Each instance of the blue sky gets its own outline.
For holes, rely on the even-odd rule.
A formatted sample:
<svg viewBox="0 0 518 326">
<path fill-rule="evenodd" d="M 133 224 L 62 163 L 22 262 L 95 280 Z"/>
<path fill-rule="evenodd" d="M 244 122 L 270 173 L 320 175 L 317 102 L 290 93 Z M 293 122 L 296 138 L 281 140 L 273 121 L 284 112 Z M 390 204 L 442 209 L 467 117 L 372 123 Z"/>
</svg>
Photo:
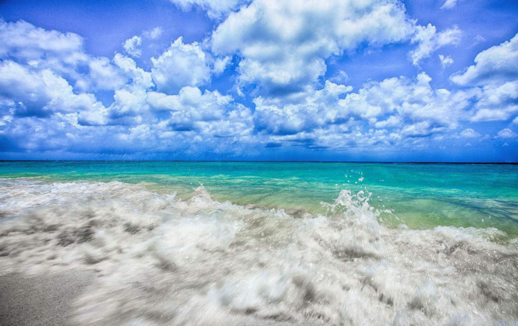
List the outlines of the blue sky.
<svg viewBox="0 0 518 326">
<path fill-rule="evenodd" d="M 298 0 L 224 0 L 64 1 L 9 0 L 0 2 L 0 159 L 304 160 L 419 161 L 518 161 L 518 2 L 481 0 L 412 1 L 386 0 L 338 0 L 320 1 Z"/>
</svg>

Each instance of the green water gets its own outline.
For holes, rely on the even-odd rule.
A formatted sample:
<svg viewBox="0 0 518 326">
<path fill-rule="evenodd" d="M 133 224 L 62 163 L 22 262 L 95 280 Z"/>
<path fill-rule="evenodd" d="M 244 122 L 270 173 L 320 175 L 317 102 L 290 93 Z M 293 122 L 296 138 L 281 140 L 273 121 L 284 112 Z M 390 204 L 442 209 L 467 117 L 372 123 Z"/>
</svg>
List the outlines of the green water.
<svg viewBox="0 0 518 326">
<path fill-rule="evenodd" d="M 227 200 L 239 204 L 249 204 L 275 208 L 282 208 L 295 215 L 305 211 L 312 213 L 325 213 L 322 202 L 332 203 L 342 189 L 349 189 L 354 191 L 367 190 L 372 194 L 371 204 L 378 209 L 392 209 L 392 214 L 381 214 L 386 223 L 393 226 L 404 223 L 411 228 L 432 228 L 438 225 L 482 228 L 495 227 L 505 232 L 511 237 L 518 237 L 518 165 L 421 164 L 332 163 L 217 162 L 0 162 L 0 178 L 38 178 L 45 182 L 87 181 L 141 183 L 152 190 L 162 192 L 175 192 L 182 198 L 189 198 L 201 183 L 215 199 L 222 201 Z"/>
</svg>

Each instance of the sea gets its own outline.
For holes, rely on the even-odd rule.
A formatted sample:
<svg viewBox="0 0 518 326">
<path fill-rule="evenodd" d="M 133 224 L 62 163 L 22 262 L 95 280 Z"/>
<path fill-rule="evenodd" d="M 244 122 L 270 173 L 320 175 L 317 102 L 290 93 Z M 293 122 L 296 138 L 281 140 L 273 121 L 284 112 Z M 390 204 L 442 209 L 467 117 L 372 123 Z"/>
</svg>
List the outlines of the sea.
<svg viewBox="0 0 518 326">
<path fill-rule="evenodd" d="M 504 164 L 330 163 L 302 162 L 212 162 L 0 161 L 0 274 L 19 273 L 34 275 L 71 270 L 90 270 L 97 274 L 96 280 L 74 304 L 73 321 L 80 325 L 471 325 L 518 325 L 518 165 Z"/>
</svg>

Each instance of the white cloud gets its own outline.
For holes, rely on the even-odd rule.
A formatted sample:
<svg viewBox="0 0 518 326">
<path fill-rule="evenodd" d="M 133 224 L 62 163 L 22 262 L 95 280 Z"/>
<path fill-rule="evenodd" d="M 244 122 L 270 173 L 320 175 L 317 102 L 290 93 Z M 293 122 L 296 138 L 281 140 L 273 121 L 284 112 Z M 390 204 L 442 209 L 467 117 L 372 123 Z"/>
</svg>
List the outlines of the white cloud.
<svg viewBox="0 0 518 326">
<path fill-rule="evenodd" d="M 331 80 L 329 81 L 340 84 L 344 84 L 349 80 L 349 76 L 348 75 L 345 71 L 341 70 L 329 79 Z"/>
<path fill-rule="evenodd" d="M 463 121 L 512 120 L 518 124 L 518 82 L 514 79 L 503 79 L 465 90 L 433 89 L 429 75 L 422 73 L 415 78 L 400 77 L 368 82 L 356 91 L 345 85 L 347 74 L 341 71 L 317 89 L 327 68 L 326 62 L 331 56 L 353 51 L 359 46 L 376 46 L 410 39 L 417 32 L 415 23 L 406 17 L 401 3 L 392 0 L 304 2 L 297 6 L 288 1 L 257 0 L 255 4 L 231 15 L 216 32 L 211 45 L 217 57 L 213 57 L 204 47 L 211 42 L 186 44 L 179 38 L 159 56 L 152 59 L 150 71 L 140 68 L 132 57 L 118 53 L 113 58 L 89 56 L 83 51 L 83 39 L 77 35 L 43 30 L 24 22 L 12 23 L 0 22 L 0 38 L 8 42 L 0 44 L 0 137 L 16 143 L 20 150 L 32 150 L 137 151 L 168 151 L 179 150 L 183 153 L 252 151 L 269 143 L 318 150 L 329 148 L 369 148 L 399 146 L 418 147 L 439 139 L 477 138 L 481 136 L 467 125 L 461 133 L 458 127 Z M 220 74 L 234 65 L 230 62 L 238 64 L 238 87 L 261 86 L 266 92 L 252 90 L 248 95 L 254 96 L 255 110 L 250 109 L 218 91 L 199 90 L 210 82 L 212 74 Z M 418 40 L 419 61 L 447 42 L 440 38 L 450 39 L 429 26 L 425 28 L 428 36 Z M 160 37 L 160 28 L 134 37 L 125 52 L 137 57 L 141 41 Z M 113 91 L 113 104 L 105 105 L 96 99 L 95 91 L 105 101 L 107 90 Z M 498 133 L 497 138 L 516 138 L 516 133 L 508 128 Z M 10 42 L 8 35 L 28 38 Z M 440 55 L 441 62 L 446 65 L 451 58 Z M 47 39 L 49 44 L 39 42 L 38 38 Z"/>
<path fill-rule="evenodd" d="M 27 117 L 47 117 L 56 113 L 85 112 L 95 110 L 99 110 L 103 108 L 102 104 L 96 100 L 95 95 L 86 93 L 75 94 L 72 88 L 65 79 L 49 70 L 37 71 L 33 71 L 19 64 L 9 61 L 5 61 L 0 64 L 0 102 L 4 102 L 4 106 L 14 109 L 14 114 L 18 116 Z"/>
<path fill-rule="evenodd" d="M 338 122 L 342 119 L 339 111 L 338 104 L 340 100 L 344 95 L 352 90 L 351 86 L 337 85 L 327 80 L 324 89 L 314 92 L 308 93 L 302 102 L 297 104 L 286 104 L 273 102 L 261 97 L 254 99 L 256 106 L 254 119 L 257 130 L 266 132 L 272 134 L 296 134 L 305 131 L 310 131 L 315 128 L 325 126 L 326 124 Z"/>
<path fill-rule="evenodd" d="M 146 71 L 141 68 L 137 67 L 136 62 L 132 58 L 126 57 L 120 54 L 116 54 L 113 60 L 114 64 L 125 74 L 126 78 L 130 79 L 132 83 L 126 84 L 127 88 L 128 86 L 147 89 L 154 86 L 152 79 L 151 73 Z"/>
<path fill-rule="evenodd" d="M 449 56 L 439 55 L 439 58 L 441 62 L 443 69 L 449 66 L 454 63 L 454 60 Z"/>
<path fill-rule="evenodd" d="M 140 47 L 142 42 L 142 38 L 138 36 L 133 36 L 133 37 L 125 41 L 123 45 L 124 49 L 130 56 L 137 57 L 137 58 L 141 56 L 141 51 Z"/>
<path fill-rule="evenodd" d="M 221 96 L 218 91 L 213 92 L 205 91 L 203 94 L 197 87 L 185 87 L 180 91 L 178 95 L 170 96 L 171 106 L 173 111 L 168 122 L 169 126 L 174 130 L 185 131 L 192 130 L 200 126 L 196 122 L 203 121 L 215 121 L 222 120 L 226 109 L 232 100 L 230 96 Z"/>
<path fill-rule="evenodd" d="M 228 57 L 219 58 L 215 60 L 213 69 L 213 73 L 217 75 L 220 74 L 225 71 L 227 67 L 230 63 L 231 61 L 231 57 L 227 56 Z"/>
<path fill-rule="evenodd" d="M 89 70 L 87 75 L 78 79 L 76 86 L 83 90 L 116 90 L 126 84 L 127 79 L 116 66 L 115 67 L 107 57 L 99 57 L 97 58 L 92 58 L 88 63 Z"/>
<path fill-rule="evenodd" d="M 479 53 L 475 59 L 475 65 L 470 66 L 464 73 L 456 74 L 451 77 L 452 81 L 460 85 L 485 85 L 493 83 L 503 83 L 509 81 L 516 81 L 518 78 L 518 33 L 511 40 L 490 48 Z"/>
<path fill-rule="evenodd" d="M 169 0 L 184 10 L 190 10 L 194 6 L 196 6 L 207 12 L 208 16 L 214 19 L 219 19 L 236 9 L 240 6 L 250 2 L 252 0 Z"/>
<path fill-rule="evenodd" d="M 496 138 L 504 139 L 508 139 L 517 138 L 518 136 L 518 134 L 510 129 L 508 128 L 506 128 L 498 132 Z"/>
<path fill-rule="evenodd" d="M 72 33 L 63 33 L 52 30 L 51 31 L 36 27 L 31 24 L 21 20 L 17 22 L 8 23 L 0 19 L 0 58 L 4 59 L 11 58 L 18 61 L 28 62 L 31 61 L 49 67 L 53 65 L 68 66 L 75 66 L 77 63 L 85 60 L 86 56 L 83 52 L 83 38 L 76 34 Z"/>
<path fill-rule="evenodd" d="M 160 38 L 163 33 L 163 29 L 160 27 L 155 27 L 155 28 L 143 32 L 143 36 L 146 38 L 153 40 Z"/>
<path fill-rule="evenodd" d="M 470 116 L 468 109 L 470 102 L 476 94 L 463 91 L 452 92 L 444 89 L 434 90 L 430 84 L 431 79 L 426 73 L 422 73 L 414 80 L 403 77 L 386 79 L 380 82 L 372 82 L 367 84 L 357 92 L 351 92 L 352 88 L 327 81 L 324 89 L 314 92 L 309 92 L 303 100 L 297 103 L 285 103 L 281 101 L 260 97 L 254 100 L 256 107 L 254 119 L 258 131 L 281 136 L 312 133 L 318 133 L 318 130 L 332 130 L 336 129 L 343 133 L 343 129 L 335 128 L 340 125 L 346 127 L 354 124 L 363 131 L 370 130 L 374 133 L 379 130 L 378 137 L 382 134 L 386 137 L 391 134 L 390 141 L 407 138 L 425 137 L 454 130 L 460 121 L 468 120 Z M 462 136 L 467 136 L 468 130 Z"/>
<path fill-rule="evenodd" d="M 464 91 L 453 92 L 443 89 L 434 90 L 430 84 L 431 79 L 426 73 L 420 73 L 414 81 L 404 77 L 386 79 L 380 82 L 370 82 L 356 93 L 349 94 L 340 104 L 348 112 L 353 113 L 364 119 L 375 118 L 391 115 L 397 115 L 399 120 L 408 122 L 423 121 L 430 121 L 430 128 L 438 128 L 442 127 L 455 128 L 458 121 L 468 117 L 465 110 L 469 105 L 472 94 Z"/>
<path fill-rule="evenodd" d="M 476 112 L 471 121 L 498 121 L 507 120 L 513 117 L 518 111 L 518 81 L 512 81 L 514 82 L 509 82 L 499 85 L 492 84 L 481 87 L 477 97 L 477 101 L 474 107 L 475 107 Z"/>
<path fill-rule="evenodd" d="M 44 116 L 51 113 L 45 108 L 51 97 L 43 77 L 40 73 L 31 71 L 23 66 L 11 61 L 4 61 L 0 63 L 0 96 L 7 105 L 7 107 L 14 107 L 17 115 L 29 115 Z"/>
<path fill-rule="evenodd" d="M 163 53 L 157 58 L 152 58 L 152 77 L 159 91 L 172 94 L 176 92 L 184 86 L 197 86 L 205 84 L 210 80 L 211 70 L 209 63 L 210 59 L 202 49 L 199 44 L 195 42 L 191 44 L 184 44 L 181 36 Z"/>
<path fill-rule="evenodd" d="M 414 30 L 414 23 L 407 19 L 403 5 L 397 1 L 369 1 L 333 0 L 329 1 L 257 0 L 228 17 L 215 31 L 212 38 L 212 51 L 219 55 L 229 55 L 237 53 L 243 58 L 239 64 L 239 81 L 243 84 L 257 83 L 269 93 L 302 91 L 326 72 L 325 60 L 332 55 L 339 55 L 346 51 L 353 51 L 361 44 L 379 46 L 408 39 Z"/>
<path fill-rule="evenodd" d="M 163 29 L 160 27 L 156 27 L 152 29 L 144 31 L 140 36 L 136 35 L 128 39 L 124 42 L 123 47 L 126 53 L 131 56 L 137 58 L 141 57 L 142 51 L 141 47 L 144 39 L 154 40 L 159 38 L 163 34 Z"/>
<path fill-rule="evenodd" d="M 459 137 L 464 138 L 477 138 L 481 136 L 481 135 L 472 129 L 471 128 L 467 128 L 459 134 Z"/>
<path fill-rule="evenodd" d="M 518 124 L 518 115 L 513 121 L 514 124 Z"/>
<path fill-rule="evenodd" d="M 447 45 L 454 45 L 459 43 L 462 34 L 458 27 L 456 26 L 450 29 L 437 33 L 435 26 L 429 24 L 426 26 L 416 26 L 417 31 L 411 41 L 418 44 L 416 49 L 409 54 L 414 65 L 418 65 L 420 61 L 428 57 L 437 50 Z"/>
</svg>

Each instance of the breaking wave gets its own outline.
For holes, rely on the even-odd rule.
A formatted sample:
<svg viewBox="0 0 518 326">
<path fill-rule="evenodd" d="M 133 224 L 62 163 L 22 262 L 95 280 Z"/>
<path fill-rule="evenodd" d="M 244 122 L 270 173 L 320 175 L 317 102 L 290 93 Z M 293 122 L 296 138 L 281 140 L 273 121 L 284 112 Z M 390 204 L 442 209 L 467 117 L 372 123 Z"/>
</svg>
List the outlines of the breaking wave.
<svg viewBox="0 0 518 326">
<path fill-rule="evenodd" d="M 173 194 L 160 194 L 147 190 L 144 186 L 121 183 L 45 183 L 28 179 L 0 180 L 0 273 L 19 272 L 35 274 L 72 269 L 94 270 L 97 279 L 75 303 L 74 321 L 81 325 L 267 325 L 294 323 L 312 325 L 501 325 L 518 323 L 518 244 L 515 240 L 505 243 L 497 240 L 505 235 L 496 229 L 440 227 L 428 230 L 391 229 L 379 222 L 379 212 L 369 204 L 369 193 L 342 191 L 334 203 L 328 204 L 329 215 L 293 217 L 282 210 L 244 207 L 227 202 L 217 202 L 201 185 L 190 200 L 180 200 Z"/>
</svg>

